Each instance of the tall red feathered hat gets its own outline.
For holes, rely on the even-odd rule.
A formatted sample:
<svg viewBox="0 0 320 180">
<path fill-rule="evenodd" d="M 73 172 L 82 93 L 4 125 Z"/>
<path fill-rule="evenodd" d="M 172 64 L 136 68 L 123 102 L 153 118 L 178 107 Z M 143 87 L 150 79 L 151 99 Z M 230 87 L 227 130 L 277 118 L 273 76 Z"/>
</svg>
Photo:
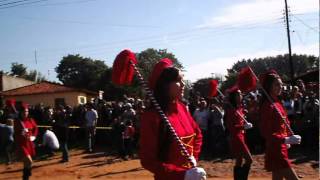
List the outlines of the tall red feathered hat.
<svg viewBox="0 0 320 180">
<path fill-rule="evenodd" d="M 123 84 L 129 85 L 132 81 L 134 74 L 134 69 L 132 65 L 130 64 L 137 64 L 137 61 L 134 53 L 131 51 L 127 49 L 125 49 L 118 54 L 114 62 L 112 72 L 112 82 L 119 85 L 125 85 Z"/>
<path fill-rule="evenodd" d="M 219 81 L 217 80 L 213 80 L 209 81 L 209 97 L 216 97 L 218 94 L 218 87 Z"/>
<path fill-rule="evenodd" d="M 149 78 L 149 87 L 154 90 L 154 89 L 156 85 L 156 83 L 159 77 L 163 71 L 165 69 L 169 67 L 172 67 L 173 65 L 173 61 L 168 58 L 163 58 L 165 59 L 161 59 L 154 67 L 150 77 Z"/>
<path fill-rule="evenodd" d="M 257 80 L 253 72 L 249 66 L 242 68 L 239 74 L 238 73 L 237 81 L 237 85 L 242 92 L 247 93 L 256 89 L 257 84 Z"/>
</svg>

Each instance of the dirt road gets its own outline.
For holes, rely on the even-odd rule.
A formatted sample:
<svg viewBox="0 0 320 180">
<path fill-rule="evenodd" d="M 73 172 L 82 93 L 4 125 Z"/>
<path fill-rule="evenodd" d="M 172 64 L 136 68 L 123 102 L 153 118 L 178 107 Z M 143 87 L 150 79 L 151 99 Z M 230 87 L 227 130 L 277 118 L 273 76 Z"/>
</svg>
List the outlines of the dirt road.
<svg viewBox="0 0 320 180">
<path fill-rule="evenodd" d="M 113 156 L 107 156 L 103 153 L 96 153 L 88 154 L 84 153 L 80 150 L 74 150 L 70 152 L 70 161 L 67 163 L 60 163 L 61 154 L 58 154 L 45 160 L 35 160 L 33 172 L 31 179 L 57 180 L 76 179 L 115 179 L 136 180 L 153 179 L 151 173 L 143 169 L 140 164 L 138 159 L 128 160 L 126 161 L 114 158 Z M 209 179 L 232 179 L 233 163 L 231 159 L 224 159 L 226 160 L 204 161 L 200 161 L 199 165 L 207 171 Z M 294 164 L 294 167 L 299 175 L 305 179 L 319 179 L 318 161 L 314 160 L 309 160 L 305 161 L 300 158 L 302 160 L 296 159 L 298 164 Z M 0 164 L 0 179 L 6 180 L 9 179 L 21 179 L 22 170 L 22 164 L 17 162 L 10 165 Z M 263 155 L 254 155 L 254 161 L 250 175 L 250 179 L 271 179 L 271 174 L 263 170 Z"/>
</svg>

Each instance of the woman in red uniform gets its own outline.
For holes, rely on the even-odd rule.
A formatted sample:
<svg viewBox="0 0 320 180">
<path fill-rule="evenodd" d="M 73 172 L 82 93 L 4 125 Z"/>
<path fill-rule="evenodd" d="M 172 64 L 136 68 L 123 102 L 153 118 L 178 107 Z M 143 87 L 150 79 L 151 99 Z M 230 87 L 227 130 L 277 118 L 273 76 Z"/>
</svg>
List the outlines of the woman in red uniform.
<svg viewBox="0 0 320 180">
<path fill-rule="evenodd" d="M 286 112 L 279 98 L 281 94 L 282 90 L 282 82 L 279 75 L 274 71 L 270 71 L 265 74 L 262 79 L 262 86 L 271 97 L 275 103 L 271 103 L 264 95 L 261 102 L 262 103 L 260 111 L 261 119 L 261 132 L 266 141 L 265 167 L 268 171 L 272 171 L 272 179 L 276 180 L 285 178 L 286 179 L 298 179 L 297 175 L 291 166 L 290 162 L 288 158 L 288 149 L 290 146 L 290 144 L 299 144 L 301 141 L 301 137 L 298 135 L 291 135 L 285 125 L 283 121 L 284 119 L 289 125 L 289 120 L 287 116 Z M 281 115 L 277 113 L 276 108 L 280 111 Z"/>
<path fill-rule="evenodd" d="M 183 156 L 178 146 L 177 142 L 174 141 L 171 135 L 155 109 L 156 108 L 150 108 L 141 116 L 140 147 L 140 151 L 139 153 L 142 166 L 153 173 L 156 180 L 196 180 L 205 179 L 206 175 L 205 171 L 201 168 L 197 167 L 192 169 L 185 156 Z M 192 155 L 193 161 L 195 163 L 199 156 L 202 142 L 202 136 L 200 130 L 184 104 L 180 101 L 183 95 L 184 88 L 184 84 L 181 73 L 177 68 L 172 67 L 172 62 L 168 59 L 164 59 L 157 63 L 149 80 L 149 86 L 154 91 L 154 95 L 157 101 L 165 113 L 180 139 L 182 141 L 190 155 Z"/>
<path fill-rule="evenodd" d="M 241 91 L 237 88 L 232 88 L 229 92 L 229 106 L 226 110 L 226 121 L 227 127 L 230 133 L 230 142 L 232 153 L 236 160 L 234 168 L 234 180 L 241 179 L 248 179 L 248 176 L 252 161 L 252 157 L 250 152 L 245 142 L 245 130 L 252 128 L 252 123 L 246 123 L 243 118 L 244 116 L 244 110 L 242 106 L 242 98 Z M 243 159 L 246 161 L 243 163 Z"/>
<path fill-rule="evenodd" d="M 14 129 L 15 135 L 15 139 L 17 146 L 18 155 L 22 158 L 24 164 L 23 175 L 23 180 L 28 180 L 31 175 L 32 162 L 32 158 L 35 154 L 35 148 L 33 142 L 35 139 L 38 133 L 37 125 L 33 119 L 29 117 L 29 113 L 28 106 L 24 104 L 22 110 L 21 115 L 19 119 L 15 121 Z"/>
</svg>

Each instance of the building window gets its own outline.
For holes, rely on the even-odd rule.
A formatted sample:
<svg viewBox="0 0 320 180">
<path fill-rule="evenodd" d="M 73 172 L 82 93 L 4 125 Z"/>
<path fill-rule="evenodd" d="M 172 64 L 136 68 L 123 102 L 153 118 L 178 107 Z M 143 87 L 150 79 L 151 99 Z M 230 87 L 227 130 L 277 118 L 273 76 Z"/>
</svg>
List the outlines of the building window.
<svg viewBox="0 0 320 180">
<path fill-rule="evenodd" d="M 78 96 L 78 103 L 81 104 L 86 104 L 87 100 L 85 96 Z"/>
<path fill-rule="evenodd" d="M 65 106 L 66 105 L 65 100 L 64 98 L 55 98 L 55 106 L 59 106 L 60 105 Z"/>
</svg>

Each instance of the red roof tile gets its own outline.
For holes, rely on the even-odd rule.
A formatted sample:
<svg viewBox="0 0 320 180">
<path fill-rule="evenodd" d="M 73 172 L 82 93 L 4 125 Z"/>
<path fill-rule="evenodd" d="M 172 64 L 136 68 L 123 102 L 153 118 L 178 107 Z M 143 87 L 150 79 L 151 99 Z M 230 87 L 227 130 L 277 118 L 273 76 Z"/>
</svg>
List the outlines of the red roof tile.
<svg viewBox="0 0 320 180">
<path fill-rule="evenodd" d="M 55 83 L 48 82 L 44 81 L 46 82 L 41 82 L 39 83 L 10 90 L 6 91 L 3 91 L 2 94 L 4 96 L 18 96 L 22 95 L 41 94 L 55 93 L 66 92 L 83 92 L 91 94 L 98 94 L 98 93 L 83 89 L 81 89 L 73 88 L 62 85 Z"/>
</svg>

